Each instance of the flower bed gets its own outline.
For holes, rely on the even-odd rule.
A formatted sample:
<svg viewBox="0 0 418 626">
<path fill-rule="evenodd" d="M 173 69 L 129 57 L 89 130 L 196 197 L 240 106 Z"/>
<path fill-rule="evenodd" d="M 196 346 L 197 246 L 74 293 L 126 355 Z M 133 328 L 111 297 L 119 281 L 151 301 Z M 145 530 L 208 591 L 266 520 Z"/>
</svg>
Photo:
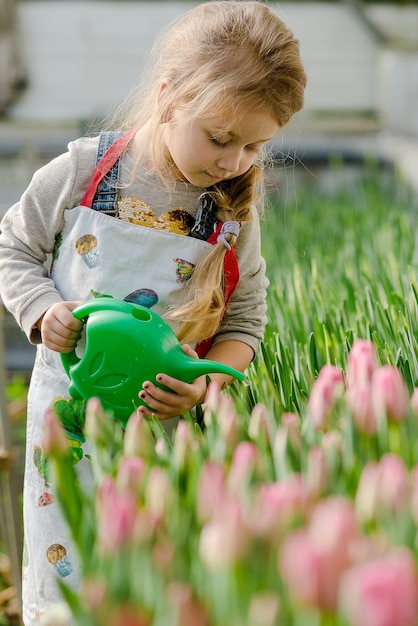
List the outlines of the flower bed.
<svg viewBox="0 0 418 626">
<path fill-rule="evenodd" d="M 78 626 L 189 626 L 326 626 L 415 626 L 418 622 L 417 536 L 418 514 L 417 388 L 418 383 L 417 314 L 417 285 L 415 273 L 416 200 L 392 176 L 377 186 L 373 169 L 367 179 L 330 197 L 297 191 L 297 205 L 287 204 L 268 216 L 264 246 L 270 273 L 270 320 L 262 350 L 248 371 L 248 385 L 234 385 L 226 395 L 211 387 L 204 414 L 203 431 L 186 416 L 170 442 L 157 422 L 132 416 L 125 439 L 120 426 L 106 415 L 94 399 L 89 404 L 85 430 L 92 446 L 93 493 L 85 493 L 78 484 L 60 427 L 51 413 L 45 446 L 49 447 L 59 498 L 81 556 L 84 572 L 83 590 L 78 595 L 63 589 Z M 64 606 L 43 621 L 55 625 L 69 623 Z"/>
</svg>

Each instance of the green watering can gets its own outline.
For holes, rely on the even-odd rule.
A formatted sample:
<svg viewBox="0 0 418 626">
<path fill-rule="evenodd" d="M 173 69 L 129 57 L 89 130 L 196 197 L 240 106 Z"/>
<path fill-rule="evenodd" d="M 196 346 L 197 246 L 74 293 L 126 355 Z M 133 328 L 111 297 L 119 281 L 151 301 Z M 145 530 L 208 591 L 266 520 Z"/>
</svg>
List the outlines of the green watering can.
<svg viewBox="0 0 418 626">
<path fill-rule="evenodd" d="M 212 373 L 220 373 L 229 375 L 241 381 L 245 380 L 245 375 L 231 367 L 214 361 L 193 358 L 185 354 L 173 330 L 160 316 L 143 306 L 109 297 L 102 297 L 87 301 L 73 311 L 73 315 L 81 321 L 85 321 L 86 343 L 83 355 L 79 358 L 75 351 L 61 354 L 61 359 L 65 370 L 71 380 L 69 391 L 73 398 L 86 400 L 92 397 L 99 398 L 104 408 L 111 411 L 115 417 L 125 425 L 132 413 L 141 405 L 148 406 L 138 396 L 144 381 L 149 380 L 163 389 L 168 389 L 156 381 L 156 374 L 163 373 L 189 383 L 199 376 Z"/>
</svg>

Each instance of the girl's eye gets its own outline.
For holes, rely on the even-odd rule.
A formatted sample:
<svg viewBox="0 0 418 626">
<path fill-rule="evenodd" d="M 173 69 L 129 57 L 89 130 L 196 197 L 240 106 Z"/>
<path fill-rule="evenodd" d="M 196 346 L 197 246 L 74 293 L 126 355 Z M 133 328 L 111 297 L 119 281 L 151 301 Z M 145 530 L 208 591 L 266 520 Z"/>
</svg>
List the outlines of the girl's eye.
<svg viewBox="0 0 418 626">
<path fill-rule="evenodd" d="M 215 146 L 220 147 L 226 147 L 231 143 L 228 141 L 223 141 L 212 136 L 210 136 L 210 140 Z"/>
</svg>

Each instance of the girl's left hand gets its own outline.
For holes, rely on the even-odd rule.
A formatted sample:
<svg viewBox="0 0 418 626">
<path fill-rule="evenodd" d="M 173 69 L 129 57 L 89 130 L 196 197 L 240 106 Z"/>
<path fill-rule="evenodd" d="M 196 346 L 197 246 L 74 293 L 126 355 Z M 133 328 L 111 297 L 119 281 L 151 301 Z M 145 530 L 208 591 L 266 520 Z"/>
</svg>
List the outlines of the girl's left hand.
<svg viewBox="0 0 418 626">
<path fill-rule="evenodd" d="M 137 410 L 144 416 L 150 417 L 154 414 L 158 419 L 163 420 L 179 416 L 188 411 L 198 404 L 203 402 L 206 394 L 207 389 L 206 376 L 201 376 L 197 378 L 191 383 L 187 383 L 162 373 L 156 376 L 158 382 L 173 391 L 167 391 L 160 388 L 151 381 L 145 381 L 142 389 L 139 394 L 140 399 L 147 403 L 150 408 L 141 405 Z M 199 358 L 198 355 L 188 344 L 182 346 L 185 353 L 195 358 Z"/>
</svg>

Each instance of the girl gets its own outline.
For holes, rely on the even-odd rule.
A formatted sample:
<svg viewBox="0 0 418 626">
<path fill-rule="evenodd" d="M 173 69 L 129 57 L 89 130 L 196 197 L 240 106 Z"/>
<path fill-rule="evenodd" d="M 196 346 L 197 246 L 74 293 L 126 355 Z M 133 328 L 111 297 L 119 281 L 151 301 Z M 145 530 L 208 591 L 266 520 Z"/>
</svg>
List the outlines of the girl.
<svg viewBox="0 0 418 626">
<path fill-rule="evenodd" d="M 24 506 L 25 541 L 23 611 L 25 625 L 35 624 L 40 613 L 59 597 L 55 580 L 57 575 L 75 587 L 79 582 L 76 560 L 48 484 L 42 447 L 42 428 L 45 411 L 59 402 L 74 408 L 68 392 L 69 381 L 62 367 L 59 353 L 71 352 L 80 335 L 81 323 L 71 313 L 79 303 L 96 295 L 104 294 L 150 306 L 169 321 L 187 352 L 196 358 L 203 355 L 243 371 L 254 357 L 266 324 L 266 280 L 264 262 L 260 255 L 259 219 L 256 207 L 262 199 L 262 158 L 265 145 L 302 106 L 306 80 L 297 40 L 275 13 L 259 1 L 227 1 L 204 2 L 184 15 L 157 42 L 146 78 L 125 108 L 115 114 L 123 134 L 103 133 L 100 137 L 82 138 L 69 144 L 69 150 L 38 171 L 20 201 L 3 218 L 0 241 L 0 279 L 2 299 L 38 351 L 29 391 Z M 147 405 L 137 409 L 147 416 L 154 414 L 170 427 L 179 416 L 205 400 L 206 378 L 201 376 L 189 384 L 160 373 L 157 379 L 172 391 L 161 390 L 152 379 L 144 383 L 140 395 Z M 72 425 L 67 434 L 81 457 L 82 432 Z M 231 380 L 219 374 L 212 377 L 222 387 Z M 47 254 L 52 253 L 52 268 L 46 268 Z M 87 462 L 83 457 L 79 462 L 80 472 Z"/>
</svg>

